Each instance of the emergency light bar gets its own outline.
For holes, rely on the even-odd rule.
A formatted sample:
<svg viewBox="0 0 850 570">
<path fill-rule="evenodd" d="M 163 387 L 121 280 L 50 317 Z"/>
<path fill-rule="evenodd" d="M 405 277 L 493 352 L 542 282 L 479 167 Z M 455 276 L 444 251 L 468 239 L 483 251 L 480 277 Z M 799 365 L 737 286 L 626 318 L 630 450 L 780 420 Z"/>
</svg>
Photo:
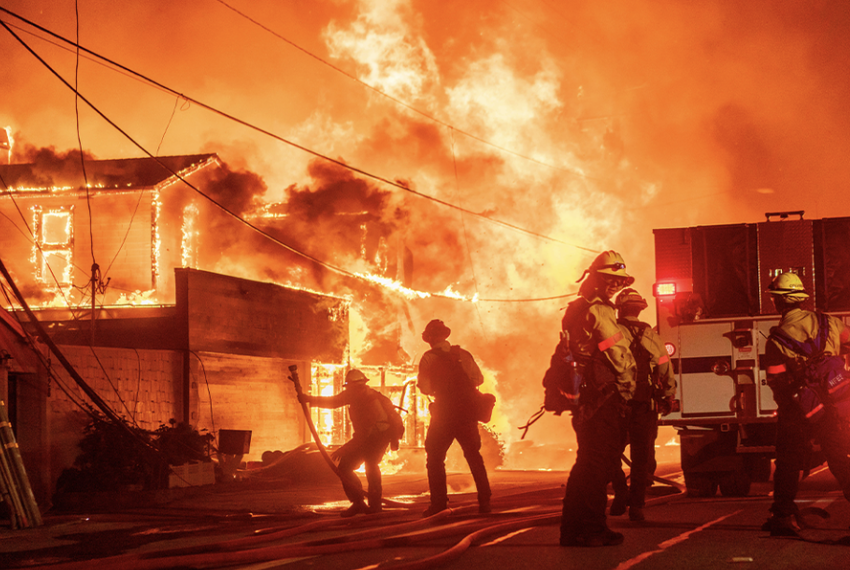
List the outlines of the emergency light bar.
<svg viewBox="0 0 850 570">
<path fill-rule="evenodd" d="M 653 287 L 653 292 L 655 297 L 664 296 L 670 296 L 676 294 L 676 283 L 655 283 Z"/>
</svg>

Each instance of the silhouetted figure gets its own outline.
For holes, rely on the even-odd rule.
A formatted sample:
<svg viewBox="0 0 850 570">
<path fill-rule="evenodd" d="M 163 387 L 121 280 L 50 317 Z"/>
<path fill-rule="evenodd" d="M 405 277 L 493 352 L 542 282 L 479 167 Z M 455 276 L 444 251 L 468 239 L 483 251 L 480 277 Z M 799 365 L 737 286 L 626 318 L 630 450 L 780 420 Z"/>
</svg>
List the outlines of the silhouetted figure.
<svg viewBox="0 0 850 570">
<path fill-rule="evenodd" d="M 635 393 L 629 404 L 631 410 L 626 444 L 630 446 L 630 484 L 626 484 L 626 479 L 620 464 L 613 477 L 615 496 L 608 514 L 615 516 L 625 514 L 627 506 L 631 521 L 645 521 L 643 510 L 649 479 L 655 468 L 655 443 L 658 432 L 658 414 L 666 415 L 671 412 L 677 385 L 666 349 L 661 338 L 649 324 L 639 320 L 639 313 L 649 306 L 645 299 L 634 289 L 629 288 L 622 291 L 617 298 L 618 320 L 636 362 Z"/>
<path fill-rule="evenodd" d="M 434 402 L 429 406 L 430 420 L 425 443 L 427 469 L 431 503 L 423 516 L 430 516 L 447 508 L 448 501 L 445 462 L 447 451 L 456 439 L 460 445 L 476 485 L 480 513 L 489 513 L 491 492 L 485 465 L 480 452 L 481 440 L 474 405 L 477 387 L 483 383 L 483 376 L 472 355 L 457 345 L 453 346 L 447 341 L 451 331 L 441 320 L 432 320 L 425 328 L 421 338 L 432 347 L 421 358 L 418 371 L 418 388 L 423 393 L 434 397 Z"/>
<path fill-rule="evenodd" d="M 850 329 L 838 318 L 802 309 L 801 305 L 809 297 L 799 276 L 789 272 L 778 275 L 771 284 L 768 290 L 781 317 L 779 326 L 772 328 L 765 349 L 764 360 L 768 384 L 771 388 L 777 405 L 777 432 L 772 515 L 763 526 L 763 530 L 769 530 L 772 536 L 795 536 L 800 528 L 796 520 L 800 512 L 795 502 L 801 472 L 810 469 L 812 439 L 819 444 L 827 460 L 830 471 L 836 477 L 846 499 L 850 500 L 850 430 L 846 409 L 842 410 L 831 401 L 814 398 L 815 391 L 809 386 L 817 380 L 807 372 L 807 362 L 814 360 L 790 348 L 798 343 L 808 344 L 814 359 L 820 355 L 836 357 L 850 348 Z M 835 396 L 848 379 L 841 378 L 833 388 Z M 843 358 L 839 358 L 836 364 L 840 373 L 845 376 Z M 818 340 L 823 346 L 814 346 Z"/>
<path fill-rule="evenodd" d="M 616 319 L 616 311 L 610 299 L 620 290 L 635 280 L 625 272 L 625 263 L 618 252 L 606 251 L 597 257 L 579 281 L 589 276 L 580 287 L 579 298 L 569 304 L 562 322 L 562 329 L 568 338 L 570 350 L 578 364 L 577 370 L 583 377 L 579 399 L 579 407 L 572 420 L 578 445 L 575 463 L 570 473 L 565 492 L 561 522 L 560 542 L 561 546 L 606 546 L 622 544 L 624 536 L 609 529 L 606 522 L 607 485 L 619 463 L 628 423 L 630 409 L 627 403 L 634 396 L 635 361 Z"/>
<path fill-rule="evenodd" d="M 338 468 L 346 495 L 352 504 L 341 516 L 348 517 L 363 513 L 374 513 L 382 511 L 382 479 L 379 465 L 391 442 L 401 436 L 395 429 L 402 421 L 387 397 L 366 385 L 369 379 L 359 370 L 353 369 L 347 373 L 343 391 L 333 396 L 315 396 L 302 394 L 298 401 L 323 408 L 336 408 L 349 405 L 349 415 L 354 432 L 352 438 L 334 453 L 334 457 L 339 459 Z M 363 487 L 355 471 L 364 463 L 368 487 L 368 507 L 364 500 Z"/>
</svg>

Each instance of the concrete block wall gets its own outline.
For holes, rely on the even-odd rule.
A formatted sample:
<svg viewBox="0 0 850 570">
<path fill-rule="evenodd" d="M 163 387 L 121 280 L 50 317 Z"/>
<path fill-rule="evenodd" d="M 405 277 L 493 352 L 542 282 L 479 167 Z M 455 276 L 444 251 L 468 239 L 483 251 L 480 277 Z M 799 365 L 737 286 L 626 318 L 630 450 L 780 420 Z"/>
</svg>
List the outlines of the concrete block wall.
<svg viewBox="0 0 850 570">
<path fill-rule="evenodd" d="M 153 431 L 173 418 L 180 421 L 182 413 L 182 375 L 183 357 L 181 352 L 172 351 L 143 350 L 63 346 L 61 350 L 80 375 L 116 413 L 144 429 Z M 55 390 L 51 396 L 51 408 L 57 414 L 80 409 L 62 390 Z M 76 398 L 89 402 L 72 377 L 56 362 L 54 368 L 62 381 Z"/>
</svg>

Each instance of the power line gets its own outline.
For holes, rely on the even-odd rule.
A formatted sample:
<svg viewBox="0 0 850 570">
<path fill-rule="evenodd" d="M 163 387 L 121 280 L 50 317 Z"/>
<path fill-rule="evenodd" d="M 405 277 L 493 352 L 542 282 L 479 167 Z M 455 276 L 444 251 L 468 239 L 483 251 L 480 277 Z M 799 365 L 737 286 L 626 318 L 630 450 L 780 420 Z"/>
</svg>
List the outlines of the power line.
<svg viewBox="0 0 850 570">
<path fill-rule="evenodd" d="M 0 6 L 0 11 L 5 12 L 50 35 L 80 49 L 146 81 L 160 89 L 180 97 L 211 112 L 311 155 L 367 177 L 418 196 L 488 221 L 538 238 L 572 247 L 592 253 L 599 253 L 599 251 L 567 242 L 476 212 L 462 208 L 456 205 L 412 189 L 405 184 L 391 180 L 327 156 L 218 109 L 166 86 L 146 76 L 71 41 Z M 8 26 L 4 21 L 0 20 L 8 31 L 33 54 L 35 54 Z M 39 60 L 61 79 L 44 60 L 36 55 Z M 154 158 L 148 151 L 144 153 Z M 63 83 L 68 83 L 62 78 Z M 108 121 L 105 116 L 100 115 Z"/>
<path fill-rule="evenodd" d="M 9 27 L 4 21 L 0 20 L 0 24 L 43 65 L 68 88 L 75 92 L 77 96 L 108 123 L 144 153 L 193 190 L 230 216 L 271 241 L 300 256 L 336 273 L 349 277 L 380 284 L 379 280 L 369 279 L 360 274 L 354 273 L 328 263 L 305 252 L 301 251 L 271 235 L 241 217 L 203 192 L 152 154 L 125 131 L 115 123 L 80 93 L 16 34 Z M 458 300 L 466 300 L 458 296 L 441 293 L 428 293 L 427 296 Z M 476 299 L 477 301 L 510 302 L 509 300 L 489 299 Z M 516 302 L 555 299 L 559 296 L 542 299 L 517 300 Z M 451 204 L 444 204 L 462 211 L 467 211 Z M 341 165 L 345 165 L 332 159 L 327 159 Z M 401 188 L 406 188 L 402 185 L 390 183 Z M 358 173 L 362 171 L 355 169 Z"/>
<path fill-rule="evenodd" d="M 501 151 L 543 166 L 567 172 L 585 179 L 599 180 L 576 170 L 548 163 L 503 147 L 483 138 L 458 128 L 389 94 L 382 90 L 375 87 L 302 47 L 275 31 L 235 8 L 223 0 L 215 0 L 245 19 L 312 58 L 327 66 L 350 79 L 411 111 L 440 125 L 449 128 L 474 140 Z"/>
</svg>

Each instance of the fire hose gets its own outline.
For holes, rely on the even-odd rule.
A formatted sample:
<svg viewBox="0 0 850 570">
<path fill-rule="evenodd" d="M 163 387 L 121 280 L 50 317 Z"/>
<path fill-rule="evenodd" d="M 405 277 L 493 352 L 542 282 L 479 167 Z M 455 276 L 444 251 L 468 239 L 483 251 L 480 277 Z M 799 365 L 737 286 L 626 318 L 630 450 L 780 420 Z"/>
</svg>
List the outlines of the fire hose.
<svg viewBox="0 0 850 570">
<path fill-rule="evenodd" d="M 551 501 L 547 498 L 535 497 L 524 493 L 498 500 L 505 508 L 528 507 L 530 498 L 537 505 L 514 520 L 504 521 L 506 517 L 515 516 L 509 512 L 494 513 L 486 518 L 477 517 L 459 521 L 430 529 L 425 528 L 444 521 L 449 515 L 471 514 L 477 510 L 477 504 L 442 511 L 430 517 L 400 524 L 394 522 L 398 517 L 388 513 L 372 514 L 356 519 L 361 522 L 374 521 L 389 521 L 381 526 L 335 537 L 287 544 L 252 548 L 263 542 L 269 542 L 316 530 L 324 531 L 336 526 L 351 525 L 353 520 L 332 519 L 316 521 L 280 530 L 266 529 L 263 534 L 192 547 L 120 555 L 96 560 L 78 561 L 50 565 L 53 570 L 88 570 L 94 562 L 100 570 L 150 570 L 180 566 L 196 566 L 214 564 L 218 566 L 265 562 L 290 558 L 311 557 L 371 549 L 403 547 L 459 535 L 464 537 L 448 549 L 428 558 L 403 562 L 389 566 L 393 570 L 417 570 L 444 564 L 457 559 L 469 548 L 485 537 L 533 527 L 557 524 L 561 516 L 560 507 L 542 505 Z"/>
<path fill-rule="evenodd" d="M 385 527 L 334 539 L 325 539 L 292 544 L 267 546 L 248 550 L 226 551 L 207 551 L 202 553 L 176 556 L 173 551 L 151 552 L 51 565 L 52 570 L 88 570 L 95 561 L 99 570 L 151 570 L 214 564 L 221 566 L 261 562 L 383 548 L 397 548 L 437 539 L 442 539 L 462 534 L 466 536 L 451 549 L 434 557 L 410 563 L 415 567 L 426 567 L 447 562 L 450 557 L 457 557 L 478 539 L 488 535 L 500 533 L 520 528 L 553 524 L 560 518 L 560 511 L 528 516 L 506 523 L 494 523 L 488 519 L 474 518 L 420 532 L 418 528 L 433 524 L 434 519 L 445 517 L 453 512 L 450 508 L 432 517 L 403 525 L 393 525 L 390 537 Z M 371 538 L 376 535 L 385 537 Z"/>
</svg>

